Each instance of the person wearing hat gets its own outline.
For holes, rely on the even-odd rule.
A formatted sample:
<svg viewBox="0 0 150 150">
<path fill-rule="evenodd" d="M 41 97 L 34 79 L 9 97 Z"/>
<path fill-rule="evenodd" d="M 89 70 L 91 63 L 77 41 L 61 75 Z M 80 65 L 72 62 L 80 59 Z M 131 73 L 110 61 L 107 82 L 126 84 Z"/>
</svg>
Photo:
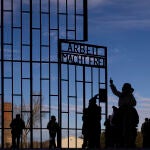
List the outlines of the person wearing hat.
<svg viewBox="0 0 150 150">
<path fill-rule="evenodd" d="M 135 98 L 133 94 L 134 90 L 131 85 L 130 83 L 124 83 L 122 87 L 122 91 L 118 91 L 114 84 L 112 79 L 110 79 L 110 86 L 113 93 L 115 95 L 118 97 L 119 97 L 118 104 L 118 111 L 115 116 L 115 117 L 118 121 L 118 123 L 116 125 L 118 126 L 119 136 L 120 141 L 119 142 L 119 146 L 122 147 L 127 148 L 131 148 L 135 147 L 135 141 L 137 133 L 137 129 L 136 128 L 139 122 L 139 117 L 137 112 L 135 108 L 136 104 L 136 102 Z"/>
<path fill-rule="evenodd" d="M 133 96 L 134 89 L 132 88 L 130 83 L 124 83 L 123 87 L 122 88 L 122 92 L 118 91 L 115 85 L 114 84 L 112 79 L 110 79 L 110 86 L 113 93 L 115 95 L 119 97 L 118 104 L 119 107 L 124 106 L 136 106 L 136 101 L 134 95 Z"/>
</svg>

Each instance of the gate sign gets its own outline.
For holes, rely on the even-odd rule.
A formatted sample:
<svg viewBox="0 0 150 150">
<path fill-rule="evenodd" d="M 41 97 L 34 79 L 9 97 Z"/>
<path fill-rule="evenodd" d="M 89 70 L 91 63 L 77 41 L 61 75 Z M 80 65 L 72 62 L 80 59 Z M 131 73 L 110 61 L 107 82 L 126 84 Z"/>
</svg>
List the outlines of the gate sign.
<svg viewBox="0 0 150 150">
<path fill-rule="evenodd" d="M 105 68 L 106 66 L 106 62 L 107 62 L 106 58 L 107 54 L 107 48 L 103 46 L 99 46 L 87 44 L 64 41 L 62 43 L 61 41 L 61 46 L 60 55 L 61 63 L 71 64 L 78 65 L 82 65 L 98 67 Z"/>
</svg>

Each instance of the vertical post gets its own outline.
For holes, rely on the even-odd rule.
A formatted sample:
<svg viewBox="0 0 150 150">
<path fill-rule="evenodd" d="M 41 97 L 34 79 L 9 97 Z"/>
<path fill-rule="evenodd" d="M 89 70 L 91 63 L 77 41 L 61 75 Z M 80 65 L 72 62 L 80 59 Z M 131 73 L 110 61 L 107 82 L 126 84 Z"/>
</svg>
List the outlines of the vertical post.
<svg viewBox="0 0 150 150">
<path fill-rule="evenodd" d="M 42 117 L 41 113 L 42 109 L 42 101 L 41 103 L 42 99 L 42 93 L 43 95 L 42 91 L 43 93 L 42 89 L 43 91 L 42 84 L 42 78 L 41 80 L 42 76 L 42 57 L 41 59 L 42 53 L 42 21 L 41 23 L 42 19 L 42 9 L 41 11 L 42 7 L 41 9 L 42 5 L 41 7 L 42 3 L 41 0 L 40 0 L 39 5 L 40 3 L 40 9 L 39 7 L 40 11 L 39 9 L 40 13 L 40 119 L 39 117 L 40 125 L 40 142 L 41 140 L 40 144 L 40 148 L 44 147 L 43 146 L 42 139 L 42 128 L 41 130 L 42 126 Z"/>
<path fill-rule="evenodd" d="M 107 96 L 105 108 L 106 113 L 105 111 L 106 116 L 105 114 L 105 121 L 107 119 L 108 111 L 108 86 L 107 88 L 108 82 L 107 69 L 107 47 L 105 47 L 104 51 L 105 49 L 105 85 Z"/>
<path fill-rule="evenodd" d="M 86 95 L 85 90 L 85 85 L 86 87 L 85 82 L 85 64 L 83 67 L 83 110 L 85 107 L 85 102 L 86 98 L 85 93 Z"/>
<path fill-rule="evenodd" d="M 2 146 L 0 147 L 4 148 L 4 58 L 3 60 L 4 54 L 4 45 L 3 47 L 4 41 L 4 21 L 3 23 L 4 18 L 4 14 L 3 10 L 4 12 L 3 5 L 3 0 L 1 0 L 1 87 L 2 91 L 1 102 L 2 100 L 1 104 L 2 118 L 0 118 L 1 119 L 2 131 L 1 138 Z"/>
<path fill-rule="evenodd" d="M 77 136 L 78 136 L 77 131 L 78 131 L 77 128 L 78 127 L 77 123 L 78 117 L 77 116 L 78 112 L 77 111 L 78 107 L 77 100 L 77 67 L 75 64 L 75 123 L 76 133 L 75 134 L 76 138 L 76 142 L 75 140 L 76 145 L 75 145 L 77 149 Z"/>
<path fill-rule="evenodd" d="M 61 133 L 61 124 L 62 120 L 60 119 L 62 119 L 61 115 L 62 109 L 62 104 L 61 97 L 62 97 L 61 93 L 62 95 L 61 90 L 61 40 L 58 40 L 58 119 L 59 127 L 60 127 L 59 131 L 57 135 L 57 147 L 61 148 L 61 140 L 62 136 Z"/>
<path fill-rule="evenodd" d="M 30 142 L 30 147 L 33 148 L 33 114 L 32 109 L 33 105 L 32 98 L 33 91 L 32 80 L 32 0 L 30 0 L 30 140 L 31 144 Z"/>
<path fill-rule="evenodd" d="M 23 7 L 22 9 L 22 2 L 23 4 L 22 0 L 20 2 L 21 13 L 20 11 L 20 17 L 21 29 L 20 27 L 21 33 L 21 40 L 20 38 L 21 44 L 20 42 L 21 46 L 21 118 L 23 115 L 22 116 L 23 106 L 23 79 L 22 81 L 23 75 L 23 59 L 22 61 L 23 56 L 22 58 L 23 54 L 22 55 L 23 51 L 23 49 L 22 51 L 23 47 L 22 45 L 23 41 L 22 38 L 23 40 L 23 35 L 22 37 L 23 33 L 22 29 L 23 27 L 22 28 L 23 25 L 22 12 Z M 22 135 L 21 142 L 21 148 L 23 148 L 23 137 Z"/>
<path fill-rule="evenodd" d="M 84 19 L 83 30 L 84 34 L 83 32 L 84 36 L 83 34 L 84 37 L 84 40 L 87 41 L 88 39 L 88 7 L 87 0 L 83 0 L 83 8 L 84 12 L 83 10 L 84 14 Z"/>
</svg>

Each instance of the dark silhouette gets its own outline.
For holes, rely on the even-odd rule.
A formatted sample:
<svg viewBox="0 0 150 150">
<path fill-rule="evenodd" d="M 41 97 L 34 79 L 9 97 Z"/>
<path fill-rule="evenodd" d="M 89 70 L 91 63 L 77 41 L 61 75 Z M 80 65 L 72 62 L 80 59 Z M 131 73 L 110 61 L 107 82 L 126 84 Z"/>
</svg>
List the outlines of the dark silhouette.
<svg viewBox="0 0 150 150">
<path fill-rule="evenodd" d="M 100 139 L 101 127 L 100 123 L 101 117 L 101 107 L 96 104 L 97 95 L 94 96 L 94 97 L 89 100 L 89 104 L 88 108 L 84 110 L 83 119 L 83 123 L 82 132 L 84 136 L 84 140 L 83 147 L 84 149 L 87 145 L 88 142 L 88 148 L 100 148 Z"/>
<path fill-rule="evenodd" d="M 133 92 L 134 90 L 129 83 L 125 83 L 122 88 L 122 92 L 118 91 L 113 83 L 113 81 L 114 80 L 110 79 L 110 86 L 112 90 L 112 91 L 115 95 L 119 97 L 118 105 L 119 107 L 112 119 L 112 122 L 116 127 L 118 131 L 119 135 L 118 134 L 118 139 L 119 147 L 128 147 L 132 148 L 135 147 L 135 142 L 137 134 L 137 130 L 136 128 L 139 122 L 139 117 L 137 112 L 134 106 L 136 106 L 136 101 L 133 95 Z"/>
<path fill-rule="evenodd" d="M 105 129 L 105 146 L 106 148 L 113 147 L 114 147 L 113 144 L 113 139 L 114 141 L 113 136 L 113 126 L 111 122 L 111 117 L 112 117 L 110 114 L 104 123 Z"/>
<path fill-rule="evenodd" d="M 118 91 L 114 84 L 113 85 L 113 81 L 114 80 L 110 79 L 110 86 L 113 93 L 115 95 L 119 97 L 118 104 L 119 107 L 124 106 L 136 106 L 136 101 L 133 95 L 134 89 L 132 88 L 130 83 L 124 83 L 124 84 L 122 88 L 122 92 Z"/>
<path fill-rule="evenodd" d="M 121 133 L 120 135 L 121 131 L 121 124 L 119 122 L 119 118 L 121 117 L 118 117 L 118 113 L 119 109 L 115 106 L 112 106 L 113 111 L 111 117 L 111 124 L 112 130 L 111 134 L 112 132 L 111 138 L 112 136 L 112 147 L 116 148 L 119 147 L 120 147 L 121 141 Z"/>
<path fill-rule="evenodd" d="M 105 129 L 105 147 L 108 148 L 114 148 L 119 147 L 120 143 L 120 130 L 119 126 L 115 121 L 114 123 L 114 118 L 116 118 L 116 114 L 118 114 L 118 108 L 114 106 L 112 106 L 113 111 L 111 116 L 110 114 L 109 116 L 105 122 L 104 121 Z"/>
<path fill-rule="evenodd" d="M 149 148 L 150 146 L 150 141 L 149 143 L 150 135 L 150 123 L 148 118 L 145 118 L 145 122 L 143 123 L 141 127 L 141 131 L 143 138 L 143 148 Z"/>
<path fill-rule="evenodd" d="M 82 122 L 83 120 L 82 131 L 83 137 L 83 141 L 82 148 L 87 148 L 88 146 L 88 132 L 87 128 L 88 122 L 88 110 L 86 107 L 83 111 Z"/>
<path fill-rule="evenodd" d="M 19 149 L 20 142 L 20 138 L 22 134 L 22 132 L 25 127 L 25 122 L 21 119 L 20 114 L 17 114 L 15 120 L 14 118 L 10 124 L 10 126 L 12 130 L 11 129 L 12 139 L 12 148 L 15 149 Z M 16 142 L 17 140 L 17 144 Z"/>
<path fill-rule="evenodd" d="M 51 116 L 51 120 L 49 121 L 47 125 L 47 129 L 49 130 L 50 140 L 49 148 L 56 148 L 55 138 L 57 133 L 58 133 L 59 129 L 59 126 L 57 122 L 56 121 L 56 117 L 55 116 Z"/>
</svg>

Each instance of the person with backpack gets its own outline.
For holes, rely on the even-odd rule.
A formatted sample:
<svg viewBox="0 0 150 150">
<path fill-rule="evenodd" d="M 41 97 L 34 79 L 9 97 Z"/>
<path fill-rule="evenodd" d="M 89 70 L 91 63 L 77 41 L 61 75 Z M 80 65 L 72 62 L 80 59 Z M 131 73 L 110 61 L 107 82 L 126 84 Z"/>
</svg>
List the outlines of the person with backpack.
<svg viewBox="0 0 150 150">
<path fill-rule="evenodd" d="M 25 123 L 20 116 L 20 114 L 16 114 L 16 118 L 12 120 L 12 123 L 11 121 L 10 126 L 12 130 L 11 129 L 12 139 L 12 148 L 15 149 L 19 149 L 21 134 L 22 136 L 23 129 L 25 129 Z"/>
</svg>

